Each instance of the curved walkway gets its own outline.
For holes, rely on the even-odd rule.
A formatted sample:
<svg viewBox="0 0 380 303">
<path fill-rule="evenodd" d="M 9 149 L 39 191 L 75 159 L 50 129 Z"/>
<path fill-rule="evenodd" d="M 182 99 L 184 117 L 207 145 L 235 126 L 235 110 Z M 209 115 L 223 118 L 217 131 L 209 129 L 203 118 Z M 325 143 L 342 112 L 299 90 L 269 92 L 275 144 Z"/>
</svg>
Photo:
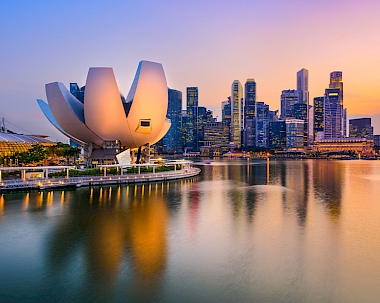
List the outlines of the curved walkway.
<svg viewBox="0 0 380 303">
<path fill-rule="evenodd" d="M 98 185 L 121 184 L 155 182 L 187 178 L 197 176 L 201 171 L 199 168 L 191 167 L 189 168 L 173 171 L 154 173 L 119 175 L 97 176 L 69 177 L 70 178 L 53 178 L 45 179 L 21 180 L 3 180 L 0 184 L 0 191 L 39 189 L 41 190 L 62 187 L 74 187 Z"/>
</svg>

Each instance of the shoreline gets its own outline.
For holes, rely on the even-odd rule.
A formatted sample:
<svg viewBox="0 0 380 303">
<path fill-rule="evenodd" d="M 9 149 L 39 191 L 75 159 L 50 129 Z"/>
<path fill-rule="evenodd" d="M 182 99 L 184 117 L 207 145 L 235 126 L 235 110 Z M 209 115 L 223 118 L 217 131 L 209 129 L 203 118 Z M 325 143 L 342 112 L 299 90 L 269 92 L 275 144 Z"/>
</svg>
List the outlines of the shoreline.
<svg viewBox="0 0 380 303">
<path fill-rule="evenodd" d="M 67 188 L 98 185 L 123 184 L 142 183 L 146 183 L 164 181 L 182 179 L 194 177 L 200 174 L 201 169 L 193 167 L 181 170 L 156 173 L 134 174 L 119 176 L 121 175 L 97 176 L 80 177 L 58 178 L 53 178 L 29 180 L 3 180 L 0 186 L 0 193 L 12 191 L 37 190 L 47 190 L 57 188 Z"/>
</svg>

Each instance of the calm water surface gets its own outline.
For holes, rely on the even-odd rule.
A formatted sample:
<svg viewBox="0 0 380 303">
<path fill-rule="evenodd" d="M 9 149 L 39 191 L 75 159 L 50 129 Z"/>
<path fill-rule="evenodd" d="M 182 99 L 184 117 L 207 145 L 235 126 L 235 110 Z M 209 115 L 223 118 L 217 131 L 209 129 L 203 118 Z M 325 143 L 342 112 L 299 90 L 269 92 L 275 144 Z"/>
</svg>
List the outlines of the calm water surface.
<svg viewBox="0 0 380 303">
<path fill-rule="evenodd" d="M 202 174 L 196 179 L 140 185 L 82 188 L 62 191 L 26 192 L 0 194 L 0 302 L 6 302 L 295 302 L 380 302 L 380 161 L 270 160 L 238 161 L 217 161 L 201 165 Z"/>
</svg>

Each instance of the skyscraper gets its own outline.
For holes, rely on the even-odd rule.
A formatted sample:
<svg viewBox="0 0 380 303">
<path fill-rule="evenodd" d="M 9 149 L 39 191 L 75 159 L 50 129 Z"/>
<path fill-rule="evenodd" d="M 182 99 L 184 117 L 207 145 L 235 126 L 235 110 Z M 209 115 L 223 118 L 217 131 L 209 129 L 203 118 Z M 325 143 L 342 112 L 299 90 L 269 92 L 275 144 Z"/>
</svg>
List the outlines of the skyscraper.
<svg viewBox="0 0 380 303">
<path fill-rule="evenodd" d="M 198 87 L 187 87 L 187 96 L 186 111 L 187 115 L 186 134 L 186 148 L 187 148 L 193 151 L 199 151 L 198 140 Z"/>
<path fill-rule="evenodd" d="M 296 119 L 288 119 L 285 121 L 286 125 L 286 148 L 290 150 L 296 150 L 303 149 L 304 147 L 304 120 Z"/>
<path fill-rule="evenodd" d="M 269 123 L 269 148 L 280 149 L 285 149 L 286 147 L 286 125 L 284 120 L 279 120 L 277 121 L 273 121 Z"/>
<path fill-rule="evenodd" d="M 330 88 L 325 90 L 324 103 L 324 138 L 326 139 L 339 138 L 343 137 L 343 108 L 341 104 L 341 98 L 340 96 L 341 92 L 339 88 Z"/>
<path fill-rule="evenodd" d="M 245 148 L 254 147 L 256 139 L 255 136 L 256 131 L 255 130 L 256 104 L 256 83 L 254 79 L 247 79 L 245 84 L 245 88 L 244 95 L 245 93 L 244 104 L 244 136 L 243 143 Z"/>
<path fill-rule="evenodd" d="M 306 112 L 302 113 L 302 117 L 298 114 L 295 115 L 295 118 L 304 120 L 304 126 L 305 130 L 304 135 L 304 146 L 306 147 L 308 146 L 309 132 L 309 101 L 308 80 L 308 70 L 304 69 L 304 68 L 297 72 L 297 88 L 301 93 L 301 98 L 300 102 L 305 105 L 301 106 L 304 111 L 305 108 Z M 306 105 L 306 107 L 303 106 Z"/>
<path fill-rule="evenodd" d="M 295 104 L 294 105 L 294 117 L 295 119 L 299 119 L 304 121 L 304 147 L 307 147 L 308 145 L 308 105 L 304 103 L 297 103 Z"/>
<path fill-rule="evenodd" d="M 297 90 L 301 91 L 302 96 L 301 99 L 302 103 L 309 105 L 309 100 L 308 81 L 308 70 L 305 70 L 304 68 L 297 72 Z"/>
<path fill-rule="evenodd" d="M 281 96 L 281 113 L 280 117 L 282 120 L 295 118 L 294 105 L 300 103 L 302 103 L 302 91 L 296 90 L 283 90 Z"/>
<path fill-rule="evenodd" d="M 198 107 L 198 147 L 202 146 L 204 142 L 204 128 L 207 123 L 211 123 L 213 120 L 213 114 L 211 110 L 207 110 L 207 108 L 203 107 Z"/>
<path fill-rule="evenodd" d="M 268 147 L 269 145 L 269 105 L 268 105 L 263 102 L 256 102 L 256 146 L 263 147 Z"/>
<path fill-rule="evenodd" d="M 241 134 L 243 127 L 243 109 L 242 86 L 239 80 L 235 80 L 232 85 L 231 92 L 231 109 L 232 113 L 231 132 L 231 138 L 237 148 L 241 148 Z"/>
<path fill-rule="evenodd" d="M 166 147 L 166 152 L 173 153 L 181 153 L 183 144 L 182 139 L 182 92 L 177 90 L 172 89 L 168 88 L 168 105 L 167 116 L 171 121 L 171 127 L 167 133 L 164 137 L 164 144 Z"/>
<path fill-rule="evenodd" d="M 316 140 L 318 131 L 319 132 L 323 132 L 324 130 L 324 98 L 323 96 L 321 97 L 315 97 L 314 100 L 314 121 L 313 130 L 314 140 Z"/>
<path fill-rule="evenodd" d="M 328 138 L 337 138 L 346 137 L 347 135 L 345 117 L 345 113 L 346 109 L 344 109 L 343 102 L 343 91 L 342 72 L 340 71 L 334 71 L 330 73 L 330 78 L 329 89 L 339 89 L 338 96 L 339 110 L 337 107 L 336 114 L 340 116 L 332 117 L 327 117 L 328 121 L 332 120 L 336 121 L 336 125 L 339 122 L 337 122 L 340 118 L 340 124 L 339 130 L 340 134 L 336 134 L 335 133 L 336 137 L 325 137 Z M 327 100 L 325 98 L 325 105 L 329 106 L 329 103 L 326 103 Z M 326 118 L 327 113 L 325 110 L 325 120 Z M 334 100 L 334 104 L 336 102 L 335 98 Z M 334 114 L 334 111 L 330 113 Z M 338 104 L 335 105 L 338 107 Z M 326 128 L 326 123 L 325 126 Z"/>
<path fill-rule="evenodd" d="M 209 122 L 211 123 L 206 123 L 204 127 L 204 146 L 208 146 L 216 148 L 217 146 L 222 152 L 226 152 L 228 151 L 229 141 L 229 124 L 226 122 Z"/>
<path fill-rule="evenodd" d="M 158 153 L 183 153 L 183 146 L 182 123 L 182 92 L 180 91 L 168 88 L 168 101 L 167 116 L 171 121 L 171 127 L 162 139 L 155 144 L 155 148 Z"/>
<path fill-rule="evenodd" d="M 222 122 L 225 122 L 231 124 L 231 100 L 229 96 L 228 100 L 222 102 Z"/>
</svg>

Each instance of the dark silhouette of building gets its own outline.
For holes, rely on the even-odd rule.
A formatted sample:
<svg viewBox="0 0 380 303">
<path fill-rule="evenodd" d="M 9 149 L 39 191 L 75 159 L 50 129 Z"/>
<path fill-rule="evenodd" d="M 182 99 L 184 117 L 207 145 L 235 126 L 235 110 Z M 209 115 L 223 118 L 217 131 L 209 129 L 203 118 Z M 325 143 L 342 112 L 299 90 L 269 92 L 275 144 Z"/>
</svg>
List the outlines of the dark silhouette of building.
<svg viewBox="0 0 380 303">
<path fill-rule="evenodd" d="M 373 132 L 373 128 L 371 124 L 371 118 L 359 118 L 357 119 L 350 119 L 349 122 L 349 137 L 358 138 L 365 138 L 368 140 L 372 140 L 374 139 Z"/>
</svg>

